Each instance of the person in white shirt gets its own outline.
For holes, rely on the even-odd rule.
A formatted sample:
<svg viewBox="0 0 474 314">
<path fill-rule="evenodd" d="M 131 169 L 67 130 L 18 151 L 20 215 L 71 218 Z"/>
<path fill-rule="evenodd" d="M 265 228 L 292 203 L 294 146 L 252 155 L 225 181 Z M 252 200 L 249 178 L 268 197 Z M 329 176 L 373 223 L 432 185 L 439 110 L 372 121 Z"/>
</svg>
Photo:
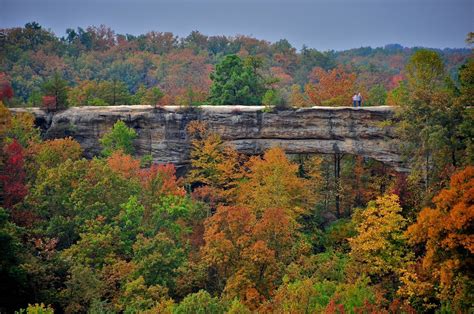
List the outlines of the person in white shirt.
<svg viewBox="0 0 474 314">
<path fill-rule="evenodd" d="M 362 101 L 362 96 L 360 92 L 357 94 L 357 96 L 358 106 L 361 107 Z"/>
<path fill-rule="evenodd" d="M 353 102 L 353 107 L 357 107 L 358 99 L 358 95 L 356 94 L 354 94 L 352 98 Z"/>
</svg>

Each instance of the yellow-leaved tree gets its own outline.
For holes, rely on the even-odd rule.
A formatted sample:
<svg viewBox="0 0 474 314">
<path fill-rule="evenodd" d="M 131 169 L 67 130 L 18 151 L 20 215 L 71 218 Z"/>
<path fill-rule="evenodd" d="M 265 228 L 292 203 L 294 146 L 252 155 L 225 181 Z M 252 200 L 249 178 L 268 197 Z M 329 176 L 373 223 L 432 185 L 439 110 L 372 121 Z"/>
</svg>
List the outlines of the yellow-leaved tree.
<svg viewBox="0 0 474 314">
<path fill-rule="evenodd" d="M 12 119 L 11 114 L 8 108 L 4 105 L 2 101 L 0 99 L 0 141 L 2 141 L 5 134 L 11 127 Z"/>
<path fill-rule="evenodd" d="M 351 250 L 350 255 L 352 260 L 351 264 L 351 268 L 355 276 L 364 274 L 378 281 L 398 273 L 407 261 L 407 253 L 404 248 L 405 242 L 404 232 L 406 225 L 406 220 L 401 214 L 402 209 L 399 203 L 398 195 L 390 194 L 379 197 L 374 201 L 371 201 L 366 209 L 360 210 L 355 213 L 353 219 L 357 225 L 356 230 L 358 234 L 354 237 L 349 239 Z"/>
<path fill-rule="evenodd" d="M 294 107 L 300 108 L 305 107 L 309 107 L 313 106 L 311 101 L 306 94 L 301 91 L 301 87 L 297 84 L 291 85 L 290 102 L 291 106 Z"/>
<path fill-rule="evenodd" d="M 251 158 L 246 165 L 248 171 L 238 189 L 237 196 L 237 203 L 251 209 L 259 217 L 267 208 L 282 208 L 286 210 L 295 217 L 302 213 L 314 203 L 314 198 L 311 192 L 309 180 L 298 177 L 298 165 L 288 160 L 284 152 L 281 148 L 275 147 L 266 151 L 263 157 L 255 156 Z"/>
<path fill-rule="evenodd" d="M 243 156 L 230 146 L 224 144 L 220 136 L 216 133 L 209 130 L 205 124 L 199 121 L 192 121 L 188 126 L 187 131 L 191 139 L 191 168 L 188 174 L 186 181 L 194 187 L 194 194 L 202 198 L 209 198 L 214 199 L 219 203 L 230 203 L 235 197 L 235 190 L 239 181 L 243 177 L 240 167 L 243 162 Z"/>
</svg>

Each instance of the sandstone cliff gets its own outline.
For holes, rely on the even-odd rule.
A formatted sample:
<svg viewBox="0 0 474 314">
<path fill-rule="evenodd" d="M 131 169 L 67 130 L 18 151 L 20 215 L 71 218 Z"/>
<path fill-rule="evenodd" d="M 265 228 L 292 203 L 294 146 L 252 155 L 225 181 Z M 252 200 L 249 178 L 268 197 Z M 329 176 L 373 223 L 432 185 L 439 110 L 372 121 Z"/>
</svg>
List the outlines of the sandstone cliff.
<svg viewBox="0 0 474 314">
<path fill-rule="evenodd" d="M 151 154 L 156 162 L 170 162 L 180 166 L 188 163 L 189 141 L 185 130 L 188 123 L 193 120 L 204 120 L 211 129 L 220 134 L 225 141 L 233 145 L 242 153 L 257 154 L 272 146 L 281 146 L 288 153 L 322 153 L 327 154 L 336 152 L 353 154 L 376 159 L 399 170 L 404 170 L 398 151 L 392 126 L 382 126 L 385 121 L 393 119 L 393 110 L 389 107 L 348 108 L 320 107 L 287 110 L 275 112 L 263 112 L 263 107 L 229 106 L 207 106 L 185 109 L 177 107 L 169 107 L 157 109 L 147 106 L 115 106 L 113 107 L 76 107 L 51 115 L 37 109 L 30 110 L 36 117 L 37 124 L 41 127 L 45 138 L 55 138 L 71 136 L 81 144 L 87 157 L 99 154 L 101 148 L 98 140 L 118 120 L 123 120 L 130 127 L 134 128 L 139 136 L 134 145 L 138 155 Z M 21 111 L 24 109 L 12 109 L 12 111 Z"/>
</svg>

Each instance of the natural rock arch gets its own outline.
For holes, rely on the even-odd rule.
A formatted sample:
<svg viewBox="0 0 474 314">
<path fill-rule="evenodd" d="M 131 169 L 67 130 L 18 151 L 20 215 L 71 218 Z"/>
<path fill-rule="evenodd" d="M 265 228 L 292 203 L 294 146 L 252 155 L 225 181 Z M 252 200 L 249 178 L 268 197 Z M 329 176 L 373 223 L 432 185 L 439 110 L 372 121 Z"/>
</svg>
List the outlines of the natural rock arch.
<svg viewBox="0 0 474 314">
<path fill-rule="evenodd" d="M 387 122 L 394 119 L 393 107 L 379 107 L 354 108 L 346 107 L 317 107 L 265 112 L 264 107 L 248 106 L 205 106 L 194 108 L 184 108 L 173 106 L 155 109 L 149 106 L 112 106 L 108 107 L 75 107 L 52 115 L 38 109 L 29 110 L 36 116 L 37 124 L 42 128 L 45 138 L 55 138 L 71 136 L 80 143 L 87 157 L 98 155 L 101 149 L 98 139 L 118 120 L 123 120 L 139 134 L 134 146 L 138 155 L 151 154 L 154 160 L 161 163 L 173 163 L 179 166 L 189 164 L 189 141 L 186 131 L 187 124 L 193 120 L 203 120 L 210 129 L 220 134 L 225 141 L 235 146 L 238 151 L 249 154 L 258 154 L 273 146 L 281 146 L 289 154 L 304 154 L 321 153 L 325 154 L 346 153 L 372 158 L 382 162 L 400 171 L 406 170 L 402 163 L 393 127 Z M 12 109 L 12 111 L 23 111 L 26 109 Z"/>
</svg>

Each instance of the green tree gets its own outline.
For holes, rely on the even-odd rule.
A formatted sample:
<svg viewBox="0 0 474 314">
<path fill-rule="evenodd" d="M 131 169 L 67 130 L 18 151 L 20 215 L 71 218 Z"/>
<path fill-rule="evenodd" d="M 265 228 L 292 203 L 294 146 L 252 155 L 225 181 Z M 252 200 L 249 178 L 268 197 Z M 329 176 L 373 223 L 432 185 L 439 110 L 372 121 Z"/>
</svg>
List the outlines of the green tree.
<svg viewBox="0 0 474 314">
<path fill-rule="evenodd" d="M 105 156 L 109 156 L 115 151 L 121 150 L 127 154 L 133 154 L 134 150 L 133 141 L 137 136 L 136 132 L 132 128 L 128 128 L 123 121 L 119 120 L 114 125 L 111 131 L 103 136 L 100 141 L 103 147 L 102 154 Z"/>
<path fill-rule="evenodd" d="M 199 292 L 189 295 L 181 301 L 179 305 L 174 308 L 173 313 L 180 314 L 217 314 L 224 313 L 225 309 L 220 303 L 218 298 L 212 297 L 208 292 L 204 290 L 200 290 Z"/>
<path fill-rule="evenodd" d="M 104 282 L 102 282 L 93 269 L 87 266 L 79 265 L 74 265 L 69 271 L 68 279 L 64 282 L 65 288 L 61 292 L 61 298 L 66 313 L 71 313 L 86 312 L 88 308 L 94 300 L 99 299 L 104 295 Z"/>
<path fill-rule="evenodd" d="M 2 283 L 0 286 L 0 301 L 2 310 L 13 310 L 24 301 L 27 284 L 27 272 L 21 266 L 25 252 L 24 246 L 21 241 L 21 229 L 9 220 L 9 212 L 0 206 L 0 248 L 1 252 L 0 261 L 0 276 Z"/>
<path fill-rule="evenodd" d="M 290 283 L 285 283 L 280 286 L 276 293 L 272 303 L 274 311 L 278 313 L 309 313 L 314 310 L 317 305 L 315 295 L 316 297 L 317 292 L 312 280 L 308 279 L 304 280 L 300 280 Z"/>
<path fill-rule="evenodd" d="M 373 306 L 376 300 L 376 295 L 375 290 L 370 286 L 368 279 L 363 277 L 355 283 L 342 283 L 326 280 L 316 281 L 309 279 L 299 280 L 281 285 L 275 295 L 273 303 L 273 310 L 277 313 L 375 313 L 380 311 L 364 311 L 365 306 Z"/>
<path fill-rule="evenodd" d="M 79 160 L 82 155 L 82 149 L 79 143 L 70 137 L 65 138 L 49 140 L 38 143 L 30 143 L 29 152 L 29 158 L 31 163 L 30 168 L 38 168 L 42 167 L 47 168 L 53 168 L 69 159 L 74 161 Z"/>
<path fill-rule="evenodd" d="M 283 101 L 278 91 L 273 89 L 268 89 L 265 93 L 262 100 L 262 104 L 267 108 L 276 107 L 283 105 Z"/>
<path fill-rule="evenodd" d="M 466 106 L 474 106 L 474 55 L 466 63 L 460 67 L 459 72 L 460 89 L 461 95 L 461 101 L 465 103 Z"/>
<path fill-rule="evenodd" d="M 145 91 L 145 93 L 141 100 L 140 104 L 145 105 L 147 105 L 156 106 L 159 102 L 164 96 L 165 95 L 163 91 L 158 87 L 153 87 L 149 89 Z"/>
<path fill-rule="evenodd" d="M 213 82 L 211 86 L 209 101 L 214 105 L 259 105 L 266 90 L 264 79 L 256 72 L 261 65 L 258 61 L 252 62 L 246 62 L 236 55 L 228 55 L 216 66 L 215 72 L 211 73 L 211 78 Z"/>
<path fill-rule="evenodd" d="M 167 297 L 167 293 L 166 289 L 158 285 L 152 286 L 147 286 L 143 277 L 139 276 L 137 279 L 129 281 L 124 286 L 122 295 L 120 299 L 120 306 L 124 309 L 124 313 L 130 314 L 135 313 L 141 313 L 146 310 L 149 310 L 158 305 L 159 301 L 164 301 Z M 152 314 L 156 312 L 151 310 Z M 161 311 L 155 311 L 159 313 Z"/>
<path fill-rule="evenodd" d="M 184 248 L 180 247 L 176 242 L 171 239 L 164 233 L 158 233 L 154 236 L 149 238 L 142 235 L 138 235 L 137 240 L 133 246 L 134 254 L 133 260 L 136 264 L 137 268 L 137 274 L 144 277 L 146 285 L 159 285 L 167 287 L 174 288 L 175 283 L 175 279 L 177 275 L 177 269 L 185 262 L 186 256 Z"/>
<path fill-rule="evenodd" d="M 70 89 L 69 94 L 69 101 L 72 106 L 81 106 L 85 105 L 92 106 L 121 105 L 138 104 L 145 93 L 145 88 L 142 86 L 138 89 L 135 95 L 131 96 L 124 82 L 116 80 L 108 81 L 99 81 L 85 80 L 78 83 L 78 85 Z"/>
<path fill-rule="evenodd" d="M 407 65 L 405 70 L 410 88 L 419 92 L 431 92 L 444 86 L 446 75 L 444 64 L 438 53 L 433 51 L 422 49 L 414 53 Z"/>
<path fill-rule="evenodd" d="M 425 200 L 429 200 L 432 194 L 446 183 L 446 171 L 450 167 L 459 165 L 461 157 L 464 153 L 466 144 L 459 132 L 459 127 L 463 121 L 463 115 L 467 109 L 462 103 L 455 101 L 455 91 L 452 83 L 447 77 L 441 57 L 435 51 L 419 50 L 412 57 L 406 67 L 408 97 L 406 102 L 400 104 L 398 115 L 400 122 L 397 129 L 401 140 L 401 150 L 412 169 L 410 177 L 417 187 L 425 190 Z"/>
<path fill-rule="evenodd" d="M 463 113 L 463 122 L 458 126 L 459 136 L 459 142 L 466 144 L 466 152 L 463 160 L 463 164 L 468 165 L 474 164 L 474 59 L 472 56 L 471 59 L 459 69 L 460 91 L 460 95 L 457 100 L 461 106 L 465 109 Z"/>
<path fill-rule="evenodd" d="M 388 93 L 386 101 L 387 105 L 391 106 L 402 107 L 402 106 L 407 104 L 409 100 L 409 94 L 408 90 L 407 83 L 406 81 L 400 81 L 398 86 L 393 89 Z"/>
<path fill-rule="evenodd" d="M 80 238 L 75 244 L 61 252 L 62 257 L 73 266 L 81 265 L 82 266 L 89 267 L 93 270 L 101 270 L 106 264 L 110 264 L 118 255 L 122 248 L 120 240 L 120 235 L 121 231 L 118 227 L 114 227 L 105 223 L 105 219 L 102 217 L 95 219 L 86 221 L 83 227 L 84 231 L 80 234 Z"/>
<path fill-rule="evenodd" d="M 316 312 L 335 313 L 343 313 L 345 309 L 349 313 L 353 314 L 358 313 L 366 313 L 370 311 L 358 310 L 358 308 L 362 308 L 367 304 L 374 304 L 376 299 L 375 289 L 369 285 L 367 278 L 362 277 L 354 283 L 338 283 L 326 281 L 316 283 L 315 285 L 316 295 L 315 300 L 317 304 L 315 308 Z M 332 306 L 341 308 L 340 310 L 332 309 Z M 323 309 L 324 305 L 326 307 L 325 312 Z M 378 312 L 373 310 L 370 312 Z"/>
<path fill-rule="evenodd" d="M 142 101 L 147 91 L 147 90 L 145 86 L 146 85 L 140 84 L 138 88 L 135 92 L 131 97 L 130 100 L 130 104 L 135 105 L 142 104 Z"/>
<path fill-rule="evenodd" d="M 381 84 L 377 84 L 370 89 L 368 94 L 368 98 L 366 102 L 365 101 L 366 106 L 383 106 L 386 104 L 387 96 L 387 91 L 385 87 Z"/>
<path fill-rule="evenodd" d="M 49 169 L 41 168 L 27 198 L 27 206 L 35 207 L 35 212 L 42 220 L 42 226 L 46 235 L 58 238 L 58 248 L 68 247 L 77 240 L 82 225 L 87 221 L 101 216 L 110 224 L 119 213 L 121 205 L 127 202 L 130 196 L 138 194 L 139 184 L 133 180 L 126 179 L 111 169 L 104 160 L 97 159 L 89 161 L 84 159 L 76 161 L 69 159 L 54 168 Z"/>
<path fill-rule="evenodd" d="M 17 312 L 14 313 L 16 314 L 54 314 L 54 309 L 50 307 L 50 305 L 47 306 L 47 307 L 42 303 L 41 304 L 37 304 L 31 305 L 30 303 L 26 309 L 22 309 Z"/>
<path fill-rule="evenodd" d="M 127 253 L 132 253 L 132 246 L 135 241 L 138 234 L 141 230 L 142 220 L 143 214 L 145 210 L 143 206 L 139 202 L 136 196 L 130 196 L 129 200 L 120 207 L 122 207 L 117 219 L 121 231 L 120 236 L 124 244 L 125 249 Z"/>
<path fill-rule="evenodd" d="M 130 104 L 131 100 L 131 96 L 124 82 L 115 79 L 110 81 L 104 81 L 99 83 L 98 86 L 99 99 L 102 99 L 106 103 L 113 106 L 116 105 L 125 105 Z"/>
<path fill-rule="evenodd" d="M 163 195 L 158 204 L 153 204 L 152 225 L 153 232 L 166 232 L 170 237 L 176 241 L 182 242 L 183 238 L 192 230 L 187 226 L 203 217 L 199 217 L 200 213 L 199 208 L 196 203 L 186 196 L 168 195 Z M 179 243 L 179 245 L 184 246 L 184 243 Z"/>
<path fill-rule="evenodd" d="M 68 84 L 66 80 L 64 80 L 58 72 L 55 72 L 52 78 L 45 82 L 42 87 L 42 91 L 44 96 L 50 96 L 55 98 L 56 109 L 64 109 L 68 107 Z"/>
</svg>

